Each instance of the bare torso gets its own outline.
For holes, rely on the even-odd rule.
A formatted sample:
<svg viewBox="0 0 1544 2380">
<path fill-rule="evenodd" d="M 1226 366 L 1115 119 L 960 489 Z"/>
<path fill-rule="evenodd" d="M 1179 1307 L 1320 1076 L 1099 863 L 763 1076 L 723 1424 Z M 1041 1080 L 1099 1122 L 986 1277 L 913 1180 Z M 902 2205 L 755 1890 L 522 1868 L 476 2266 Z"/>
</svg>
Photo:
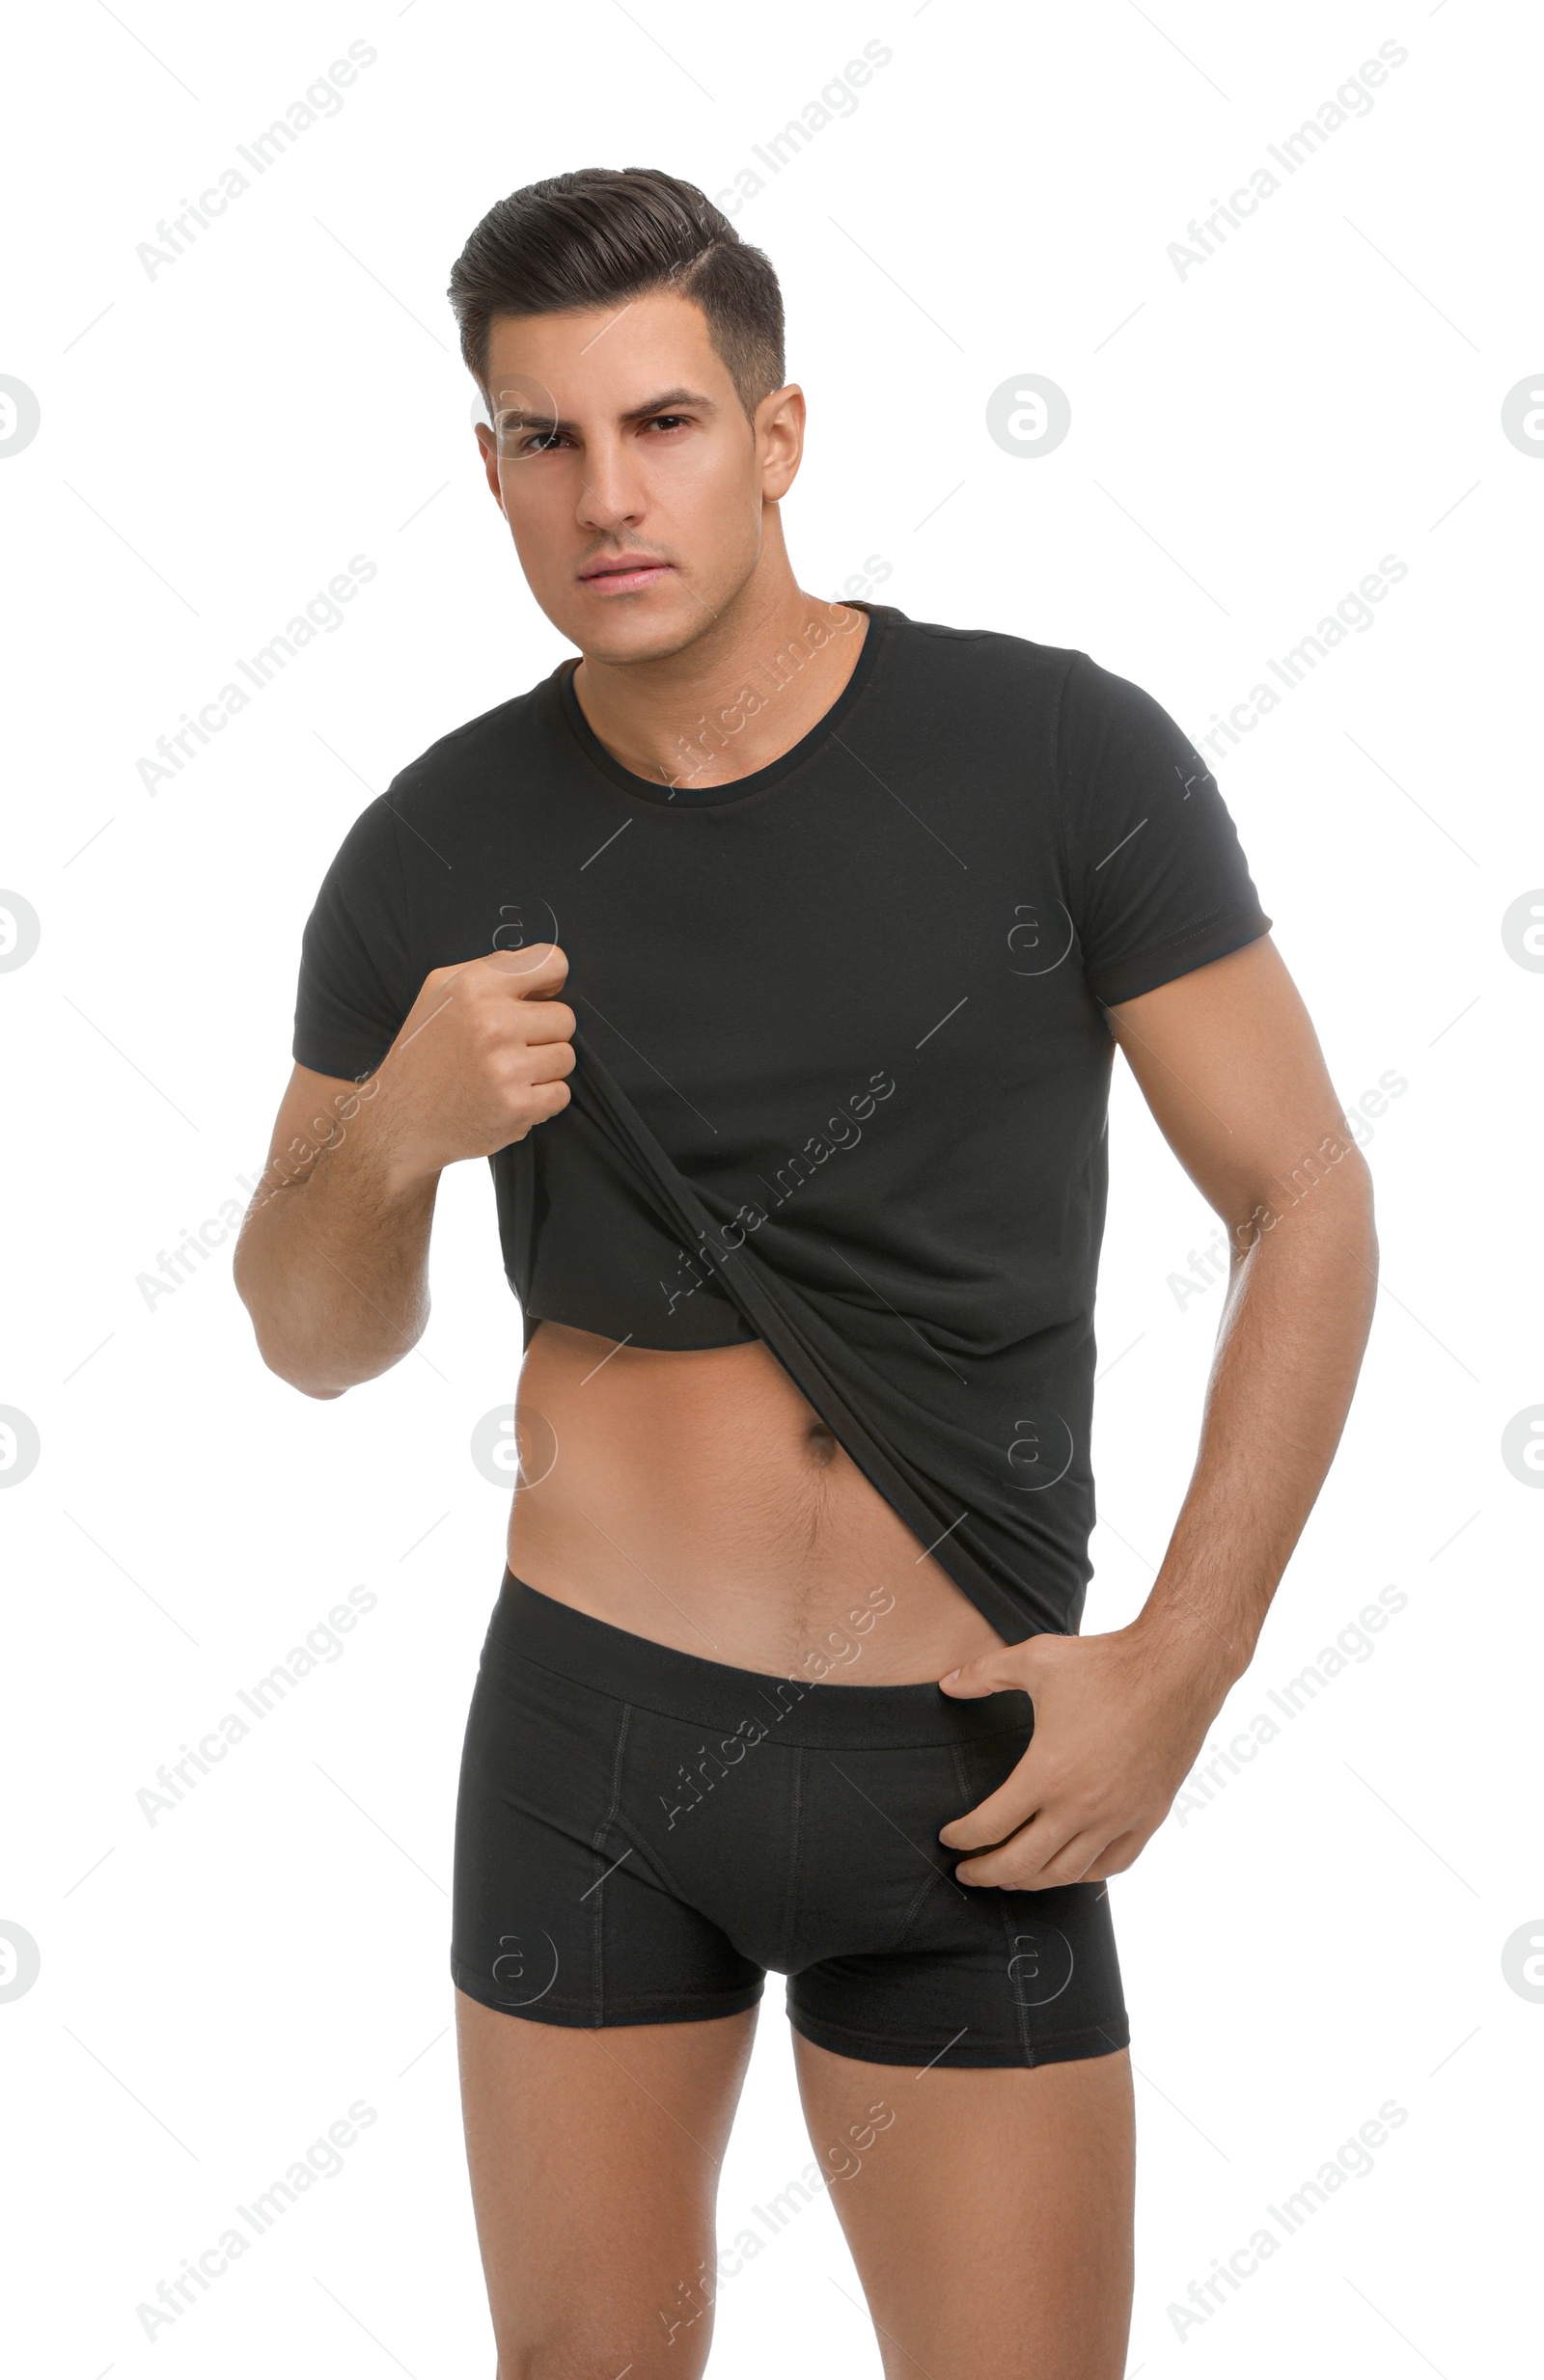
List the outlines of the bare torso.
<svg viewBox="0 0 1544 2380">
<path fill-rule="evenodd" d="M 624 1629 L 709 1660 L 823 1682 L 894 1683 L 924 1681 L 1005 1641 L 868 1481 L 761 1341 L 690 1352 L 637 1349 L 546 1320 L 535 1328 L 522 1371 L 516 1414 L 521 1474 L 509 1528 L 508 1560 L 514 1574 L 544 1594 Z"/>
</svg>

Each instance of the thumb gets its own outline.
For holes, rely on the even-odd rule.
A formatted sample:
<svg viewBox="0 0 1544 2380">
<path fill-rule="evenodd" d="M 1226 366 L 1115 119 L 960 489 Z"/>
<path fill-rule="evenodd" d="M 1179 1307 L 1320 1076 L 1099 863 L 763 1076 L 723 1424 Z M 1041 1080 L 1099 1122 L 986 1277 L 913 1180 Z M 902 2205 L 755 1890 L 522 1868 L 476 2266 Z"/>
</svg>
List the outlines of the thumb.
<svg viewBox="0 0 1544 2380">
<path fill-rule="evenodd" d="M 979 1656 L 944 1674 L 937 1682 L 946 1692 L 963 1698 L 974 1698 L 1007 1689 L 1025 1690 L 1020 1648 L 1005 1645 Z"/>
</svg>

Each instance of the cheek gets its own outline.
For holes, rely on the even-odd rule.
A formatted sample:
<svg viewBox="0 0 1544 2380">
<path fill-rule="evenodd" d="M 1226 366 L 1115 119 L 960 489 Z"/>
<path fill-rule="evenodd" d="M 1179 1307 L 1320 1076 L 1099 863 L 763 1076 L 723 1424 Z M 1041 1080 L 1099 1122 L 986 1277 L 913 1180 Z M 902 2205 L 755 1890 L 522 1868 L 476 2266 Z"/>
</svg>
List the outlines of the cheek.
<svg viewBox="0 0 1544 2380">
<path fill-rule="evenodd" d="M 667 545 L 676 541 L 704 571 L 720 563 L 731 569 L 755 556 L 761 533 L 761 499 L 758 477 L 748 450 L 705 450 L 701 446 L 658 454 L 648 477 L 651 516 L 645 529 Z"/>
<path fill-rule="evenodd" d="M 564 501 L 551 486 L 520 485 L 517 469 L 500 484 L 506 516 L 521 569 L 535 591 L 557 587 L 572 574 L 578 548 L 591 542 L 576 527 L 571 500 Z"/>
</svg>

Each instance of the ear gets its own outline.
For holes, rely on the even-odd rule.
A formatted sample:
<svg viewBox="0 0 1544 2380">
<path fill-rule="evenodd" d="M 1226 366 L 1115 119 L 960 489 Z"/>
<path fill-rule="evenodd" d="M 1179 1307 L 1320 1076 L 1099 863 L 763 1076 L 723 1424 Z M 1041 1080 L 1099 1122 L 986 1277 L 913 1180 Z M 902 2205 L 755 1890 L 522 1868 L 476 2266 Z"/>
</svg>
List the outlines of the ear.
<svg viewBox="0 0 1544 2380">
<path fill-rule="evenodd" d="M 505 510 L 499 476 L 496 436 L 492 428 L 482 422 L 477 422 L 473 425 L 490 492 L 501 512 Z"/>
<path fill-rule="evenodd" d="M 788 384 L 765 397 L 756 409 L 755 433 L 761 463 L 762 500 L 776 503 L 785 496 L 796 476 L 802 456 L 806 413 L 805 396 L 797 384 Z"/>
</svg>

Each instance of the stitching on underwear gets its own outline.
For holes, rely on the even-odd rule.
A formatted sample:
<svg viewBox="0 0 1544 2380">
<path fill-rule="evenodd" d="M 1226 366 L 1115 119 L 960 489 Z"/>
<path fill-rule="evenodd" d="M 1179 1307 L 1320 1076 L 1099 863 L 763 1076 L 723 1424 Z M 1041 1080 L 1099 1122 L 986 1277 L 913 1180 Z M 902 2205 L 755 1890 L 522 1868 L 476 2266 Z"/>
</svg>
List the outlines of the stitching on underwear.
<svg viewBox="0 0 1544 2380">
<path fill-rule="evenodd" d="M 1019 2033 L 1027 2064 L 1033 2065 L 1038 2063 L 1030 2009 L 1019 1997 L 1013 1982 L 1013 1966 L 1018 1954 L 1013 1923 L 1008 1910 L 1006 1905 L 1001 1907 L 1007 1958 L 1006 1977 L 1011 2000 L 1017 2012 Z"/>
<path fill-rule="evenodd" d="M 794 1956 L 794 1930 L 797 1917 L 799 1866 L 803 1807 L 804 1746 L 791 1745 L 786 1748 L 794 1754 L 792 1820 L 789 1830 L 789 1850 L 785 1920 L 783 1933 L 785 1955 L 791 1963 Z"/>
<path fill-rule="evenodd" d="M 620 1802 L 622 1764 L 632 1711 L 631 1705 L 623 1703 L 621 1710 L 613 1771 L 611 1803 L 593 1838 L 593 1847 L 598 1856 L 603 1856 L 604 1841 L 616 1818 Z M 594 1988 L 593 2020 L 596 2025 L 604 2024 L 604 1950 L 603 1918 L 604 1883 L 598 1881 L 594 1892 L 593 1949 Z"/>
</svg>

